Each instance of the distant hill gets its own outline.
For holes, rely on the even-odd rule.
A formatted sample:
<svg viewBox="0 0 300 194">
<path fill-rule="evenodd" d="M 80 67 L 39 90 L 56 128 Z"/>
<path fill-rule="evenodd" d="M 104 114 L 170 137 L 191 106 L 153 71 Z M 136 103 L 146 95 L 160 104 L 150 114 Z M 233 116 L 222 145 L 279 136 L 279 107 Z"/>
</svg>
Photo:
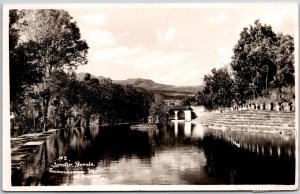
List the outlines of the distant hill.
<svg viewBox="0 0 300 194">
<path fill-rule="evenodd" d="M 165 98 L 169 98 L 174 99 L 174 98 L 178 99 L 182 99 L 188 96 L 193 96 L 200 90 L 204 87 L 200 85 L 196 86 L 177 86 L 158 83 L 154 82 L 153 80 L 140 78 L 129 78 L 131 79 L 121 80 L 112 80 L 113 83 L 124 85 L 131 85 L 136 88 L 143 88 L 154 92 L 159 93 L 165 97 Z M 77 75 L 77 79 L 80 80 L 84 80 L 85 74 L 87 73 L 78 73 Z M 97 76 L 91 75 L 92 78 L 95 78 L 100 80 L 102 79 L 106 79 L 105 77 L 101 76 Z"/>
</svg>

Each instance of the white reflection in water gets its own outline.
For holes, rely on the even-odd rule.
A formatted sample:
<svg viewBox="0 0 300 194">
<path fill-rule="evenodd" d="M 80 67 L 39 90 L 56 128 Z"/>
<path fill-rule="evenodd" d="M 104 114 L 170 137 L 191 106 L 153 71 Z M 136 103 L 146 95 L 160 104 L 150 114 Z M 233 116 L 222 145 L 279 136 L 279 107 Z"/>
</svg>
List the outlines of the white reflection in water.
<svg viewBox="0 0 300 194">
<path fill-rule="evenodd" d="M 191 129 L 191 125 L 192 127 L 191 122 L 185 122 L 184 125 L 184 131 L 185 137 L 191 137 L 191 130 L 192 128 Z"/>
<path fill-rule="evenodd" d="M 195 124 L 193 123 L 194 124 L 192 130 L 192 134 L 190 135 L 194 138 L 199 138 L 203 139 L 205 130 L 204 126 L 196 123 Z"/>
<path fill-rule="evenodd" d="M 172 122 L 174 126 L 174 131 L 175 137 L 178 137 L 178 133 L 179 125 L 183 126 L 184 136 L 184 137 L 191 138 L 199 138 L 203 139 L 205 131 L 205 127 L 202 125 L 194 122 L 190 122 L 178 121 L 174 120 L 176 121 L 172 121 Z M 182 128 L 181 129 L 182 131 Z"/>
<path fill-rule="evenodd" d="M 88 184 L 92 185 L 109 184 L 186 184 L 191 181 L 189 177 L 193 177 L 197 176 L 198 181 L 204 183 L 208 183 L 209 180 L 204 169 L 207 163 L 204 153 L 196 147 L 175 147 L 168 150 L 160 150 L 152 157 L 150 161 L 145 162 L 141 159 L 134 157 L 127 158 L 125 157 L 115 162 L 110 163 L 109 168 L 103 168 L 103 163 L 101 162 L 97 165 L 97 169 L 101 172 L 101 178 L 88 178 L 82 177 L 79 179 L 73 179 L 71 185 L 83 184 L 84 185 Z M 88 173 L 85 177 L 91 177 Z"/>
<path fill-rule="evenodd" d="M 178 121 L 174 121 L 174 129 L 175 137 L 179 136 L 178 135 Z"/>
</svg>

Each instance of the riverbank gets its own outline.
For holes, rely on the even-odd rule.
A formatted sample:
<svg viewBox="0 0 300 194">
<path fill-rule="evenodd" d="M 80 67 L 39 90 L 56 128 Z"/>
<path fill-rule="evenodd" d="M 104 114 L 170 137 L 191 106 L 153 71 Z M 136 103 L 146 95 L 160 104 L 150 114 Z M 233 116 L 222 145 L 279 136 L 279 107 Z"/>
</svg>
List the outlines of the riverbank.
<svg viewBox="0 0 300 194">
<path fill-rule="evenodd" d="M 36 133 L 28 134 L 12 138 L 11 139 L 11 170 L 12 178 L 11 176 L 12 182 L 16 185 L 27 185 L 26 181 L 32 179 L 39 178 L 34 176 L 39 174 L 42 169 L 46 168 L 47 163 L 46 165 L 45 161 L 49 161 L 54 160 L 58 153 L 54 152 L 58 150 L 54 149 L 55 144 L 54 141 L 59 135 L 59 129 L 51 129 L 47 131 L 42 133 Z"/>
<path fill-rule="evenodd" d="M 264 111 L 260 111 L 247 110 L 243 111 L 231 111 L 219 113 L 213 112 L 204 112 L 193 121 L 207 126 L 208 128 L 226 130 L 231 130 L 251 132 L 274 133 L 288 135 L 295 135 L 295 112 L 286 112 Z"/>
</svg>

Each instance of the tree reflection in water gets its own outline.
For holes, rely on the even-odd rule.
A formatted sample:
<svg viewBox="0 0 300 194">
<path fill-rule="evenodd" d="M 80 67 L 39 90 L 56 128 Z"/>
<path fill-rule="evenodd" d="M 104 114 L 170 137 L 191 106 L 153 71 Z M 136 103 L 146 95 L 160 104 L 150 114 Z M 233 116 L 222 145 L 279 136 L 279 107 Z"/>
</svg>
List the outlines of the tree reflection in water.
<svg viewBox="0 0 300 194">
<path fill-rule="evenodd" d="M 25 185 L 102 184 L 293 184 L 295 180 L 295 137 L 286 137 L 278 135 L 215 130 L 206 128 L 196 123 L 184 122 L 173 122 L 158 130 L 140 130 L 131 130 L 129 125 L 101 126 L 96 126 L 88 128 L 71 128 L 60 131 L 56 138 L 48 140 L 41 154 L 38 155 L 40 162 L 35 167 L 40 171 L 32 171 L 32 165 L 28 164 L 28 169 L 23 171 L 23 175 L 31 174 L 30 178 L 19 174 L 24 180 L 14 184 L 17 185 Z M 82 167 L 76 169 L 85 171 L 84 177 L 78 180 L 71 174 L 57 174 L 49 173 L 48 169 L 56 161 L 59 156 L 66 156 L 68 160 L 72 162 L 91 163 L 95 164 L 94 169 L 98 169 L 108 179 L 103 181 L 98 178 L 88 178 L 88 167 Z"/>
<path fill-rule="evenodd" d="M 279 136 L 275 145 L 275 135 L 267 134 L 269 135 L 263 134 L 263 136 L 270 136 L 269 139 L 265 139 L 265 142 L 261 141 L 265 138 L 252 137 L 253 139 L 249 138 L 249 133 L 240 133 L 239 143 L 236 143 L 233 139 L 228 140 L 228 136 L 224 135 L 219 137 L 217 133 L 209 133 L 205 135 L 204 139 L 200 142 L 199 147 L 204 150 L 207 162 L 206 170 L 210 177 L 215 177 L 224 184 L 295 184 L 295 158 L 294 153 L 290 150 L 294 150 L 293 141 L 281 142 Z M 235 134 L 235 138 L 237 138 L 237 134 Z M 258 134 L 254 134 L 254 136 L 258 136 Z"/>
</svg>

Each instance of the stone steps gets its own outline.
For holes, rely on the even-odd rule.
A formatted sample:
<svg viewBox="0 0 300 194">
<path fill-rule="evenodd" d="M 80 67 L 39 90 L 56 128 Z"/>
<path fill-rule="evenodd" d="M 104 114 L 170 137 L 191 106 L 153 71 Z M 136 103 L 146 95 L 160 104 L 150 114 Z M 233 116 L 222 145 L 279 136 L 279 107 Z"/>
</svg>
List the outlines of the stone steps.
<svg viewBox="0 0 300 194">
<path fill-rule="evenodd" d="M 254 111 L 237 111 L 218 113 L 209 113 L 201 115 L 197 120 L 201 123 L 206 124 L 209 128 L 220 129 L 224 130 L 224 129 L 244 131 L 267 132 L 282 133 L 293 134 L 295 130 L 295 112 L 290 112 L 258 111 Z"/>
<path fill-rule="evenodd" d="M 261 121 L 249 120 L 239 120 L 221 119 L 214 119 L 210 120 L 211 119 L 205 121 L 207 122 L 219 124 L 232 125 L 252 125 L 275 126 L 288 126 L 295 127 L 295 121 L 285 120 L 286 121 L 280 120 L 282 121 L 274 120 L 270 120 L 266 121 L 260 120 Z"/>
<path fill-rule="evenodd" d="M 296 128 L 291 126 L 275 125 L 272 126 L 268 125 L 249 125 L 235 124 L 237 125 L 233 124 L 229 124 L 217 123 L 211 123 L 212 126 L 219 127 L 223 127 L 225 126 L 231 128 L 255 128 L 259 129 L 257 128 L 275 129 L 293 129 Z"/>
<path fill-rule="evenodd" d="M 238 121 L 242 121 L 261 122 L 265 121 L 266 122 L 270 121 L 274 122 L 272 121 L 279 122 L 285 122 L 292 121 L 296 118 L 295 117 L 285 118 L 267 117 L 224 117 L 220 115 L 218 118 L 218 119 L 227 120 Z"/>
<path fill-rule="evenodd" d="M 220 116 L 227 118 L 287 118 L 285 119 L 293 118 L 296 116 L 294 115 L 272 115 L 258 114 L 252 113 L 254 114 L 246 114 L 248 115 L 244 114 L 240 115 L 239 114 L 235 115 L 226 115 L 222 113 L 219 114 L 221 114 Z M 221 115 L 223 114 L 224 116 Z"/>
<path fill-rule="evenodd" d="M 274 113 L 268 112 L 270 113 L 264 112 L 265 113 L 255 112 L 243 113 L 243 111 L 238 111 L 240 112 L 230 113 L 220 113 L 218 114 L 223 114 L 230 117 L 230 116 L 241 117 L 247 116 L 252 117 L 256 117 L 260 116 L 267 117 L 288 117 L 286 118 L 294 117 L 295 115 L 295 113 L 285 112 Z"/>
<path fill-rule="evenodd" d="M 215 119 L 213 118 L 223 119 L 240 120 L 253 120 L 257 121 L 258 119 L 259 121 L 266 120 L 264 121 L 273 120 L 280 120 L 284 121 L 291 120 L 295 119 L 295 117 L 258 117 L 260 116 L 256 117 L 247 117 L 249 116 L 241 117 L 230 117 L 219 115 L 218 116 L 202 117 L 200 118 L 205 119 L 203 118 L 208 119 Z"/>
<path fill-rule="evenodd" d="M 264 124 L 267 125 L 265 124 L 283 125 L 281 124 L 295 125 L 295 121 L 285 120 L 246 120 L 248 119 L 242 120 L 234 120 L 219 118 L 221 119 L 217 119 L 217 122 L 223 122 L 229 124 L 231 123 L 236 124 Z M 210 121 L 210 122 L 215 120 L 207 120 Z"/>
<path fill-rule="evenodd" d="M 32 180 L 41 180 L 42 172 L 48 167 L 47 165 L 54 161 L 59 154 L 65 154 L 61 147 L 56 145 L 63 145 L 57 141 L 59 141 L 59 129 L 51 129 L 46 132 L 40 133 L 28 134 L 13 138 L 11 138 L 11 179 L 15 181 L 12 182 L 12 186 L 22 186 L 26 185 L 29 180 L 30 185 L 31 184 L 35 185 L 36 181 L 32 182 Z"/>
<path fill-rule="evenodd" d="M 238 131 L 253 132 L 273 133 L 281 134 L 292 135 L 294 134 L 294 129 L 296 128 L 288 128 L 278 127 L 260 126 L 246 126 L 246 127 L 241 126 L 217 125 L 208 125 L 208 128 L 222 130 Z"/>
</svg>

